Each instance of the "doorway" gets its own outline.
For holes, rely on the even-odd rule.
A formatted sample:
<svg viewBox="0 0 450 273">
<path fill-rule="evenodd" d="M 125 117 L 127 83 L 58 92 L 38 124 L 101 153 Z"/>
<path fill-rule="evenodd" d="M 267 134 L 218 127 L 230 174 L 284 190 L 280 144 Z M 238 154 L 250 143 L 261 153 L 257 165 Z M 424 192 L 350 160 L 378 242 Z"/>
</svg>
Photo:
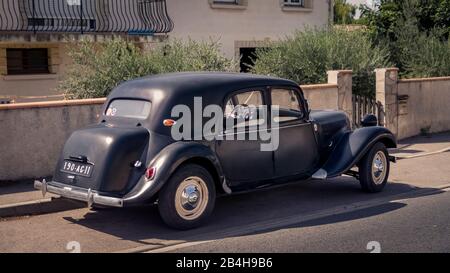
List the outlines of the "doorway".
<svg viewBox="0 0 450 273">
<path fill-rule="evenodd" d="M 241 58 L 240 61 L 240 72 L 245 73 L 246 73 L 250 72 L 251 68 L 254 64 L 254 62 L 257 58 L 256 53 L 256 47 L 243 47 L 239 49 L 239 54 Z"/>
</svg>

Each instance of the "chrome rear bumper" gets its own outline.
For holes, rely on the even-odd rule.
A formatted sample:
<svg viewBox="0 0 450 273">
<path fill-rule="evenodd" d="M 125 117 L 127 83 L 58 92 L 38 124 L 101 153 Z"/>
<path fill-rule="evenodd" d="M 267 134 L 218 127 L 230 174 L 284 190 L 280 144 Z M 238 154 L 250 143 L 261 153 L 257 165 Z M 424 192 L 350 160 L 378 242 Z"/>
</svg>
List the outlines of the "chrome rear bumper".
<svg viewBox="0 0 450 273">
<path fill-rule="evenodd" d="M 85 202 L 90 207 L 95 204 L 112 207 L 123 207 L 123 199 L 106 196 L 103 196 L 94 191 L 90 189 L 87 190 L 78 188 L 74 188 L 66 185 L 55 182 L 47 182 L 44 180 L 41 182 L 36 180 L 34 184 L 35 189 L 41 190 L 44 196 L 47 192 L 55 194 L 63 197 L 80 201 Z"/>
</svg>

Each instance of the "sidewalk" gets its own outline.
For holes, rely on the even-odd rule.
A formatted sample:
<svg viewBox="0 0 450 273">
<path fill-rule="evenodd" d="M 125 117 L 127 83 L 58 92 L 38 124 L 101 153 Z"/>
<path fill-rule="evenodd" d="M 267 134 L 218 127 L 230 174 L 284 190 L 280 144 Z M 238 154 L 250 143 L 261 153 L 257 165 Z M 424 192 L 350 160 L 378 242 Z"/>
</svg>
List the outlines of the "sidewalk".
<svg viewBox="0 0 450 273">
<path fill-rule="evenodd" d="M 399 142 L 399 148 L 391 151 L 391 154 L 395 156 L 399 159 L 405 159 L 425 156 L 442 153 L 450 150 L 450 132 L 446 132 L 425 136 L 418 136 L 406 139 Z"/>
<path fill-rule="evenodd" d="M 393 169 L 391 175 L 391 181 L 396 182 L 400 181 L 409 183 L 415 186 L 436 186 L 430 184 L 430 178 L 435 176 L 439 177 L 438 181 L 450 183 L 450 170 L 445 170 L 439 167 L 447 162 L 450 155 L 446 156 L 445 152 L 450 150 L 450 132 L 425 136 L 418 136 L 404 140 L 399 143 L 399 148 L 391 151 L 391 154 L 396 156 L 400 161 Z M 14 217 L 30 215 L 50 213 L 67 210 L 82 208 L 85 204 L 63 199 L 51 194 L 47 194 L 44 198 L 41 192 L 34 189 L 34 181 L 28 180 L 29 181 L 11 182 L 0 182 L 0 218 Z M 439 158 L 435 158 L 432 163 L 425 157 L 441 154 Z M 424 157 L 415 161 L 410 159 Z M 413 170 L 421 170 L 419 174 Z"/>
<path fill-rule="evenodd" d="M 59 198 L 55 195 L 47 193 L 45 197 L 41 194 L 43 193 L 34 189 L 34 181 L 30 180 L 25 181 L 13 182 L 0 182 L 0 218 L 15 217 L 30 215 L 49 213 L 67 210 L 82 207 L 82 205 L 68 200 Z"/>
<path fill-rule="evenodd" d="M 50 194 L 46 195 L 46 198 L 42 197 L 42 192 L 34 190 L 34 181 L 28 180 L 30 181 L 8 182 L 3 182 L 0 186 L 0 207 L 10 204 L 22 203 L 44 199 L 50 199 L 55 196 Z"/>
</svg>

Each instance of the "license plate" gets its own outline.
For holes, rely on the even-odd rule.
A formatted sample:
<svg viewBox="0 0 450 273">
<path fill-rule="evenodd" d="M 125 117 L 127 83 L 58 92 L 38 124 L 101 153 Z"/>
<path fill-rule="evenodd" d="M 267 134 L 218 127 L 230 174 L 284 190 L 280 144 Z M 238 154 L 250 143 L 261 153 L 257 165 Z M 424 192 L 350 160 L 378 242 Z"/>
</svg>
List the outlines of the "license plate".
<svg viewBox="0 0 450 273">
<path fill-rule="evenodd" d="M 93 166 L 93 165 L 69 161 L 65 160 L 63 165 L 61 171 L 67 173 L 75 175 L 77 175 L 89 178 L 92 176 Z"/>
</svg>

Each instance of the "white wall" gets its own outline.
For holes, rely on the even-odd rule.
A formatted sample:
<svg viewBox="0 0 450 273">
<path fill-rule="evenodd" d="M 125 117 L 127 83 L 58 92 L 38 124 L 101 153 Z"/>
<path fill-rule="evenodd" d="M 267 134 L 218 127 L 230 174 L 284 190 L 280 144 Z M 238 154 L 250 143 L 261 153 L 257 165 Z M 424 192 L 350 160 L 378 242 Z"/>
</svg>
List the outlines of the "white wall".
<svg viewBox="0 0 450 273">
<path fill-rule="evenodd" d="M 328 24 L 329 12 L 329 0 L 313 0 L 313 7 L 311 11 L 283 11 L 279 0 L 248 0 L 248 6 L 244 9 L 220 9 L 212 8 L 208 0 L 167 0 L 168 8 L 168 12 L 175 25 L 174 30 L 169 35 L 176 38 L 191 38 L 197 40 L 207 40 L 211 37 L 215 39 L 220 38 L 225 55 L 229 57 L 235 57 L 235 41 L 248 41 L 255 40 L 260 41 L 266 39 L 275 40 L 281 38 L 297 29 L 302 29 L 305 25 L 314 26 L 322 26 Z"/>
<path fill-rule="evenodd" d="M 296 9 L 288 11 L 282 9 L 281 0 L 244 0 L 247 4 L 244 9 L 212 8 L 209 0 L 167 0 L 169 14 L 175 25 L 173 32 L 169 33 L 169 37 L 176 38 L 191 38 L 197 40 L 220 39 L 224 53 L 228 58 L 236 57 L 236 43 L 243 47 L 247 46 L 254 47 L 258 45 L 252 41 L 260 42 L 268 39 L 273 41 L 292 33 L 298 29 L 303 29 L 306 25 L 313 26 L 322 26 L 328 24 L 329 8 L 329 0 L 310 0 L 312 4 L 312 9 Z M 0 43 L 0 96 L 16 97 L 25 96 L 41 96 L 56 95 L 60 92 L 56 89 L 59 80 L 63 79 L 70 61 L 65 44 L 60 41 L 55 41 L 50 43 L 34 41 L 30 42 L 25 39 L 14 39 Z M 22 47 L 26 48 L 43 47 L 53 48 L 50 58 L 52 74 L 48 75 L 28 76 L 7 76 L 6 51 L 10 47 Z"/>
<path fill-rule="evenodd" d="M 433 133 L 442 132 L 450 130 L 450 77 L 443 77 L 439 78 L 418 79 L 400 80 L 398 83 L 398 96 L 408 95 L 408 99 L 404 102 L 399 102 L 398 119 L 398 137 L 401 139 L 417 135 L 423 130 Z"/>
</svg>

